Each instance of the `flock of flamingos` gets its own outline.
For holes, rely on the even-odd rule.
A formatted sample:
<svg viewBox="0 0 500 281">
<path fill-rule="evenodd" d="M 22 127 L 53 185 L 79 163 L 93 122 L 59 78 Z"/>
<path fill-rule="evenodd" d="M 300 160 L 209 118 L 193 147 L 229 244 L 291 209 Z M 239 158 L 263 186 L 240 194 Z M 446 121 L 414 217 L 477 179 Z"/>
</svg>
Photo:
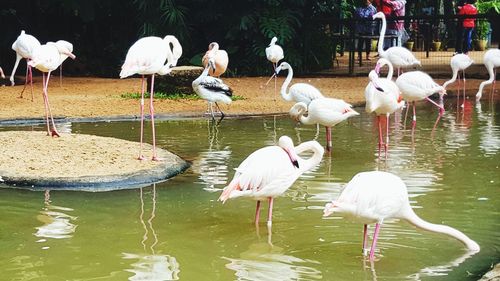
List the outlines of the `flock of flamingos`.
<svg viewBox="0 0 500 281">
<path fill-rule="evenodd" d="M 401 69 L 417 66 L 421 64 L 410 51 L 402 47 L 392 47 L 384 51 L 382 47 L 387 21 L 382 13 L 377 13 L 372 18 L 383 20 L 378 45 L 379 59 L 374 70 L 369 73 L 369 83 L 365 88 L 366 111 L 377 115 L 379 130 L 379 148 L 384 145 L 386 153 L 389 141 L 387 124 L 385 142 L 383 138 L 381 117 L 385 116 L 388 123 L 390 114 L 405 107 L 406 102 L 407 112 L 413 104 L 412 128 L 416 125 L 415 101 L 426 100 L 439 108 L 438 122 L 444 111 L 442 99 L 448 85 L 460 79 L 459 74 L 461 70 L 465 91 L 465 69 L 474 62 L 465 54 L 458 54 L 451 58 L 453 77 L 442 85 L 437 84 L 429 75 L 421 71 L 413 71 L 401 73 Z M 470 251 L 477 252 L 480 248 L 478 244 L 459 231 L 451 227 L 427 222 L 418 217 L 411 208 L 405 183 L 397 176 L 388 172 L 373 171 L 359 173 L 347 184 L 337 200 L 327 204 L 324 209 L 324 217 L 336 212 L 356 218 L 364 224 L 362 251 L 373 261 L 379 230 L 385 218 L 405 219 L 419 228 L 449 235 L 461 241 Z M 249 197 L 257 201 L 255 223 L 259 223 L 261 201 L 269 200 L 267 223 L 271 226 L 274 197 L 281 195 L 305 172 L 320 164 L 325 149 L 316 141 L 308 141 L 295 146 L 290 137 L 282 136 L 277 145 L 262 148 L 249 155 L 237 168 L 233 179 L 223 190 L 219 200 L 223 202 L 229 199 L 240 197 Z M 323 96 L 319 90 L 306 83 L 297 83 L 288 88 L 293 76 L 292 67 L 286 62 L 277 63 L 284 58 L 283 50 L 278 44 L 275 36 L 266 50 L 266 58 L 272 62 L 275 72 L 269 81 L 283 70 L 289 71 L 280 91 L 282 98 L 296 103 L 290 110 L 291 117 L 305 124 L 314 124 L 326 126 L 327 151 L 331 149 L 331 127 L 359 113 L 353 110 L 351 105 L 341 100 Z M 176 37 L 168 35 L 164 38 L 154 37 L 141 38 L 130 47 L 120 73 L 120 79 L 137 74 L 141 75 L 141 130 L 139 159 L 143 160 L 142 149 L 144 125 L 144 94 L 146 90 L 145 75 L 151 75 L 150 103 L 149 107 L 152 126 L 153 144 L 153 160 L 158 160 L 156 152 L 153 99 L 155 74 L 162 75 L 170 73 L 182 54 L 182 48 Z M 17 59 L 10 80 L 14 84 L 13 76 L 21 58 L 27 59 L 26 82 L 32 83 L 32 66 L 43 72 L 43 94 L 46 113 L 47 133 L 52 136 L 59 136 L 53 120 L 48 97 L 48 85 L 51 72 L 57 69 L 67 57 L 74 59 L 72 44 L 62 40 L 41 45 L 36 38 L 23 31 L 11 47 L 17 52 Z M 232 91 L 219 77 L 225 72 L 228 64 L 228 54 L 216 43 L 211 43 L 203 59 L 204 70 L 200 76 L 191 83 L 194 91 L 208 102 L 208 111 L 214 119 L 213 103 L 223 116 L 218 103 L 231 103 Z M 484 86 L 495 82 L 495 68 L 500 66 L 500 49 L 491 49 L 484 54 L 484 62 L 489 74 L 489 80 L 481 83 L 476 98 L 480 99 Z M 368 223 L 376 223 L 371 248 L 367 249 L 367 227 Z M 312 156 L 305 160 L 298 155 L 305 151 L 312 151 Z M 380 77 L 380 69 L 385 66 L 389 68 L 387 77 Z M 441 94 L 438 103 L 428 97 L 435 93 Z M 396 81 L 392 79 L 394 67 L 399 71 Z"/>
</svg>

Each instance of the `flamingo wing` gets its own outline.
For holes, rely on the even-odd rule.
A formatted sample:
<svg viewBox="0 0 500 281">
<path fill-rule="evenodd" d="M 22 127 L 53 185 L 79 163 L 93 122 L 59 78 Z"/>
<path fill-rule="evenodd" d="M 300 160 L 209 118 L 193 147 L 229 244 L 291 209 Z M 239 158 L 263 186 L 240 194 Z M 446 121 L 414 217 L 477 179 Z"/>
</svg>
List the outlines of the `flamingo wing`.
<svg viewBox="0 0 500 281">
<path fill-rule="evenodd" d="M 224 84 L 222 80 L 220 79 L 209 76 L 202 80 L 199 85 L 205 89 L 209 91 L 214 92 L 222 93 L 230 97 L 232 96 L 232 90 L 228 85 Z"/>
</svg>

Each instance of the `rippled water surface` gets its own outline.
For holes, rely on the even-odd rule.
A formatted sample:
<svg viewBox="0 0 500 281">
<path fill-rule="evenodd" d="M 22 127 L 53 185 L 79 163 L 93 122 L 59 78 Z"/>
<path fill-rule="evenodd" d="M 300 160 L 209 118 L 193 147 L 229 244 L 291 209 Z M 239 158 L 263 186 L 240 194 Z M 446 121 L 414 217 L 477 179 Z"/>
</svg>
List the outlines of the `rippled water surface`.
<svg viewBox="0 0 500 281">
<path fill-rule="evenodd" d="M 486 100 L 479 104 L 467 101 L 464 109 L 456 113 L 454 100 L 448 102 L 446 113 L 434 133 L 432 127 L 438 112 L 429 104 L 422 103 L 417 109 L 417 128 L 413 135 L 409 129 L 391 119 L 392 132 L 387 160 L 378 158 L 377 135 L 373 117 L 363 114 L 333 128 L 333 153 L 324 157 L 318 168 L 302 176 L 285 195 L 275 201 L 273 228 L 270 233 L 264 222 L 258 230 L 253 223 L 255 202 L 245 199 L 229 201 L 223 205 L 217 201 L 219 190 L 231 179 L 238 164 L 255 149 L 272 144 L 282 135 L 289 135 L 298 143 L 315 138 L 315 126 L 297 126 L 288 117 L 273 117 L 224 120 L 217 126 L 206 120 L 170 120 L 157 122 L 158 144 L 192 162 L 192 167 L 184 173 L 168 181 L 140 189 L 95 193 L 68 191 L 32 191 L 0 188 L 0 264 L 1 280 L 289 280 L 475 280 L 500 260 L 500 206 L 499 202 L 500 176 L 500 106 Z M 324 204 L 338 196 L 343 186 L 358 172 L 375 169 L 389 171 L 398 175 L 407 183 L 411 202 L 417 214 L 430 222 L 447 224 L 461 230 L 481 245 L 481 253 L 470 256 L 460 242 L 451 238 L 417 229 L 405 221 L 387 220 L 382 227 L 375 262 L 371 264 L 363 259 L 361 252 L 362 224 L 347 221 L 338 216 L 322 219 L 322 209 Z M 64 123 L 65 129 L 73 132 L 117 137 L 134 141 L 138 139 L 138 122 Z M 324 128 L 320 129 L 318 141 L 325 143 Z M 33 129 L 6 126 L 3 130 Z"/>
</svg>

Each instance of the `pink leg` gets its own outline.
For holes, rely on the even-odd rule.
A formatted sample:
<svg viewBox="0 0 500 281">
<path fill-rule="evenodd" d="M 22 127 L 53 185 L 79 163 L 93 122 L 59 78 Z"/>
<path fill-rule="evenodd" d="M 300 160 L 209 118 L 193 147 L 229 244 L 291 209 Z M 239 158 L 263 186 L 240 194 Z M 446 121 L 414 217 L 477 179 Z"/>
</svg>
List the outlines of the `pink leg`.
<svg viewBox="0 0 500 281">
<path fill-rule="evenodd" d="M 364 256 L 366 256 L 366 252 L 365 252 L 366 247 L 367 235 L 367 224 L 364 224 L 363 241 L 362 248 L 362 252 Z"/>
<path fill-rule="evenodd" d="M 326 127 L 326 134 L 327 144 L 326 149 L 329 153 L 330 152 L 332 148 L 331 131 L 331 127 L 326 126 L 325 129 Z"/>
<path fill-rule="evenodd" d="M 31 93 L 32 99 L 31 98 L 32 103 L 34 101 L 33 86 L 32 68 L 33 67 L 29 66 L 29 77 L 31 89 Z"/>
<path fill-rule="evenodd" d="M 50 133 L 53 138 L 55 136 L 60 137 L 60 135 L 57 130 L 55 124 L 53 117 L 51 112 L 50 105 L 48 97 L 48 85 L 50 77 L 51 72 L 49 71 L 47 75 L 46 85 L 44 86 L 44 90 L 47 108 L 48 108 L 48 112 L 50 116 L 52 125 L 52 130 Z"/>
<path fill-rule="evenodd" d="M 386 139 L 385 146 L 386 158 L 387 156 L 388 147 L 389 141 L 389 114 L 386 114 Z"/>
<path fill-rule="evenodd" d="M 277 76 L 275 75 L 274 79 L 275 85 L 274 100 L 276 101 L 277 85 Z M 275 74 L 275 70 L 277 66 L 277 63 L 273 63 L 273 66 L 274 72 Z"/>
<path fill-rule="evenodd" d="M 60 87 L 62 87 L 62 63 L 60 66 Z"/>
<path fill-rule="evenodd" d="M 47 131 L 47 135 L 50 136 L 50 130 L 48 113 L 49 109 L 48 108 L 48 104 L 46 92 L 46 86 L 45 88 L 46 83 L 45 74 L 46 73 L 42 72 L 42 76 L 43 78 L 42 83 L 42 87 L 43 93 L 42 93 L 44 101 L 45 112 L 46 118 Z"/>
<path fill-rule="evenodd" d="M 370 260 L 372 260 L 374 259 L 374 255 L 376 247 L 376 245 L 380 229 L 380 223 L 376 223 L 376 225 L 374 235 L 370 252 Z"/>
<path fill-rule="evenodd" d="M 256 205 L 255 220 L 255 224 L 258 225 L 260 217 L 260 210 L 261 202 L 262 201 L 258 200 Z"/>
<path fill-rule="evenodd" d="M 406 111 L 404 121 L 404 128 L 403 128 L 405 131 L 406 127 L 406 122 L 408 113 L 410 106 L 408 102 L 406 106 Z"/>
<path fill-rule="evenodd" d="M 427 97 L 426 96 L 426 100 L 433 104 L 439 108 L 439 114 L 441 117 L 444 113 L 444 107 L 441 106 L 435 102 L 431 99 Z"/>
<path fill-rule="evenodd" d="M 29 76 L 29 70 L 30 66 L 28 65 L 29 59 L 27 59 L 26 77 L 24 86 L 20 94 L 19 98 L 23 98 L 23 94 L 27 85 Z"/>
<path fill-rule="evenodd" d="M 156 150 L 156 138 L 155 133 L 154 114 L 154 104 L 153 106 L 154 98 L 154 79 L 155 75 L 153 73 L 152 77 L 151 82 L 150 105 L 150 111 L 152 127 L 153 147 L 153 153 L 152 160 L 155 161 L 160 161 L 161 159 L 157 157 Z"/>
<path fill-rule="evenodd" d="M 274 199 L 273 197 L 269 197 L 269 202 L 268 219 L 267 224 L 268 226 L 272 225 L 272 217 L 273 203 Z"/>
<path fill-rule="evenodd" d="M 466 83 L 465 74 L 465 70 L 463 70 L 463 99 L 461 107 L 464 108 L 465 103 L 465 99 L 466 97 L 465 98 L 466 92 L 465 94 L 466 88 Z"/>
<path fill-rule="evenodd" d="M 141 86 L 141 91 L 140 110 L 141 115 L 140 128 L 140 150 L 138 158 L 138 160 L 143 160 L 145 159 L 142 153 L 143 145 L 144 122 L 144 98 L 145 86 L 145 82 L 144 75 L 142 75 Z"/>
<path fill-rule="evenodd" d="M 413 101 L 413 114 L 412 125 L 412 129 L 414 129 L 416 125 L 416 103 L 417 102 Z"/>
<path fill-rule="evenodd" d="M 380 153 L 381 146 L 383 145 L 383 140 L 381 124 L 381 116 L 377 116 L 378 129 L 379 133 L 379 143 L 378 141 L 379 153 Z"/>
</svg>

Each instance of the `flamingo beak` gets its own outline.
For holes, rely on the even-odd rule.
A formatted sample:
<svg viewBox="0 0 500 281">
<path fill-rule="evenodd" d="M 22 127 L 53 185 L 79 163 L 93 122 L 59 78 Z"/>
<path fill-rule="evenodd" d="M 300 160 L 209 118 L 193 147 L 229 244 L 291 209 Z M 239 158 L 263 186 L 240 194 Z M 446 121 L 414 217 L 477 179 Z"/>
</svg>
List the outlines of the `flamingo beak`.
<svg viewBox="0 0 500 281">
<path fill-rule="evenodd" d="M 381 67 L 379 63 L 377 63 L 375 67 L 375 70 L 377 74 L 377 76 L 380 72 Z"/>
<path fill-rule="evenodd" d="M 373 81 L 371 82 L 376 89 L 381 92 L 384 92 L 384 90 L 379 86 L 378 85 L 376 82 Z"/>
<path fill-rule="evenodd" d="M 333 210 L 335 206 L 334 202 L 330 202 L 332 203 L 327 203 L 325 206 L 323 213 L 323 217 L 326 217 L 330 215 L 334 212 Z"/>
<path fill-rule="evenodd" d="M 76 59 L 76 57 L 73 53 L 69 52 L 65 52 L 66 55 L 72 59 Z"/>
<path fill-rule="evenodd" d="M 284 149 L 287 154 L 288 155 L 293 166 L 296 166 L 294 167 L 299 168 L 299 164 L 297 160 L 297 158 L 295 154 L 295 153 L 290 152 L 288 149 Z"/>
<path fill-rule="evenodd" d="M 276 73 L 274 73 L 265 84 L 265 85 L 269 84 L 269 83 L 276 75 Z"/>
</svg>

